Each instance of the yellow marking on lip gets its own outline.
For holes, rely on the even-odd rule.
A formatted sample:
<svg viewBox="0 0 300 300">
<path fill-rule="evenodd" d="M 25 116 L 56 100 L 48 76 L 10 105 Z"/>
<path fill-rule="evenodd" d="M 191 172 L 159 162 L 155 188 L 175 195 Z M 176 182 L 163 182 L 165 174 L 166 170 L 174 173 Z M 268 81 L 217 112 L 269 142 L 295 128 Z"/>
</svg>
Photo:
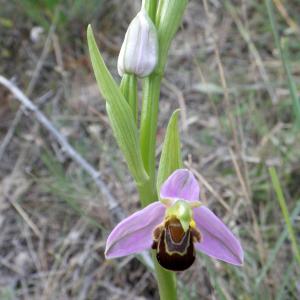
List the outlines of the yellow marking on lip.
<svg viewBox="0 0 300 300">
<path fill-rule="evenodd" d="M 196 228 L 196 224 L 194 220 L 193 219 L 189 222 L 191 223 L 189 224 L 191 228 Z"/>
</svg>

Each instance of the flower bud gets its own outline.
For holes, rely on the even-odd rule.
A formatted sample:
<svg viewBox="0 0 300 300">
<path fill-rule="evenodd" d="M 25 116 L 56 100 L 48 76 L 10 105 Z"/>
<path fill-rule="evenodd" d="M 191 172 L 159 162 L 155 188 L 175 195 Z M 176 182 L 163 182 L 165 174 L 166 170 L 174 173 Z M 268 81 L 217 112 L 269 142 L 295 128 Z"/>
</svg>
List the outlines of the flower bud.
<svg viewBox="0 0 300 300">
<path fill-rule="evenodd" d="M 118 72 L 121 77 L 125 73 L 132 73 L 140 77 L 145 77 L 151 74 L 155 68 L 157 64 L 158 58 L 158 39 L 156 30 L 155 26 L 149 17 L 145 9 L 142 8 L 141 10 L 132 21 L 129 26 L 127 31 L 119 54 L 118 61 Z"/>
</svg>

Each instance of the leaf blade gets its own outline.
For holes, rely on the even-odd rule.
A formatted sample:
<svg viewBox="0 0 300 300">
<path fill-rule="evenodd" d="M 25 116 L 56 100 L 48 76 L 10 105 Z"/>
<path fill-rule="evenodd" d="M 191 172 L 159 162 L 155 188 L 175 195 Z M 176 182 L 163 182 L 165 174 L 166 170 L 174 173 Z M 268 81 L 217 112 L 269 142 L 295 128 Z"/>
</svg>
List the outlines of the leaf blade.
<svg viewBox="0 0 300 300">
<path fill-rule="evenodd" d="M 163 182 L 167 179 L 172 172 L 182 167 L 182 162 L 180 144 L 180 136 L 178 128 L 178 116 L 180 109 L 174 111 L 169 121 L 166 132 L 165 137 L 164 143 L 160 160 L 157 178 L 157 185 L 158 195 L 161 186 Z"/>
<path fill-rule="evenodd" d="M 87 30 L 88 47 L 93 68 L 100 92 L 106 101 L 107 111 L 116 140 L 126 160 L 130 172 L 137 183 L 140 184 L 146 181 L 148 177 L 143 164 L 139 142 L 138 132 L 131 109 L 116 83 L 107 68 L 99 51 L 90 24 Z"/>
</svg>

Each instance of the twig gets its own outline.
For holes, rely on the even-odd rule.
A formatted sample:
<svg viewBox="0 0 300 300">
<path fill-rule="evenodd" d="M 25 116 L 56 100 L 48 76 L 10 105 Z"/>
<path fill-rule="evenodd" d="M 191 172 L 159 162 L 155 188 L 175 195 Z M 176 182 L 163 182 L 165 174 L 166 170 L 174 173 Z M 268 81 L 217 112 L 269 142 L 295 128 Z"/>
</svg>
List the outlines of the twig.
<svg viewBox="0 0 300 300">
<path fill-rule="evenodd" d="M 293 30 L 299 34 L 300 33 L 300 29 L 296 22 L 290 17 L 285 7 L 281 1 L 282 0 L 273 0 L 277 9 L 281 15 L 285 20 L 289 27 L 293 29 Z"/>
<path fill-rule="evenodd" d="M 15 130 L 19 123 L 23 115 L 23 112 L 22 107 L 20 107 L 16 114 L 14 119 L 2 142 L 0 146 L 0 161 L 2 158 L 4 153 L 14 134 Z"/>
<path fill-rule="evenodd" d="M 29 216 L 23 208 L 15 201 L 11 201 L 12 206 L 14 207 L 16 211 L 20 214 L 23 219 L 32 230 L 35 234 L 37 237 L 41 238 L 41 233 L 37 226 L 33 223 Z"/>
<path fill-rule="evenodd" d="M 47 38 L 40 57 L 37 63 L 36 67 L 32 76 L 32 78 L 26 91 L 26 95 L 30 96 L 34 89 L 36 85 L 39 78 L 39 75 L 43 67 L 45 61 L 49 53 L 50 48 L 53 34 L 54 34 L 56 26 L 56 21 L 54 21 L 51 25 L 51 26 L 48 33 Z"/>
<path fill-rule="evenodd" d="M 276 103 L 278 102 L 278 98 L 274 90 L 270 84 L 271 82 L 263 61 L 249 33 L 244 26 L 241 20 L 238 15 L 236 10 L 230 0 L 225 1 L 225 6 L 228 10 L 238 29 L 242 37 L 247 44 L 249 50 L 255 61 L 255 63 L 265 84 L 266 89 L 272 101 L 272 103 Z"/>
<path fill-rule="evenodd" d="M 226 112 L 229 122 L 229 124 L 232 135 L 233 140 L 235 147 L 236 150 L 240 150 L 240 149 L 237 132 L 235 119 L 232 112 L 232 106 L 230 102 L 229 97 L 228 87 L 225 74 L 225 71 L 221 60 L 219 48 L 217 44 L 216 38 L 214 34 L 212 34 L 212 39 L 214 50 L 214 52 L 217 64 L 221 83 L 224 93 L 224 99 L 226 106 Z M 212 28 L 211 21 L 211 14 L 210 14 L 207 0 L 203 0 L 204 10 L 207 17 L 209 23 L 211 27 Z M 211 32 L 213 32 L 212 29 L 211 29 Z"/>
<path fill-rule="evenodd" d="M 192 168 L 193 173 L 194 173 L 197 178 L 206 188 L 220 203 L 227 211 L 231 211 L 230 207 L 218 193 L 214 189 L 209 183 L 196 169 Z M 188 165 L 190 168 L 192 167 Z"/>
<path fill-rule="evenodd" d="M 183 126 L 182 127 L 185 132 L 187 129 L 187 117 L 186 106 L 184 96 L 182 91 L 175 85 L 168 81 L 169 80 L 164 79 L 163 82 L 164 85 L 172 92 L 177 96 L 178 102 L 179 104 L 181 117 Z"/>
<path fill-rule="evenodd" d="M 235 156 L 232 150 L 232 149 L 229 148 L 229 152 L 231 156 L 234 168 L 238 177 L 243 193 L 249 207 L 251 217 L 253 221 L 255 239 L 256 239 L 259 254 L 261 262 L 264 263 L 266 255 L 265 256 L 265 251 L 261 234 L 258 222 L 256 215 L 252 206 L 251 200 L 247 186 L 245 181 L 242 175 L 239 165 Z"/>
<path fill-rule="evenodd" d="M 54 137 L 59 143 L 62 147 L 65 152 L 90 175 L 101 192 L 107 202 L 107 205 L 114 215 L 115 214 L 118 220 L 122 219 L 124 217 L 116 200 L 111 193 L 105 184 L 101 179 L 101 173 L 93 168 L 95 167 L 90 164 L 71 146 L 67 140 L 53 125 L 47 118 L 38 108 L 22 91 L 6 78 L 0 75 L 0 83 L 12 92 L 20 103 L 28 110 L 34 113 L 36 118 Z"/>
</svg>

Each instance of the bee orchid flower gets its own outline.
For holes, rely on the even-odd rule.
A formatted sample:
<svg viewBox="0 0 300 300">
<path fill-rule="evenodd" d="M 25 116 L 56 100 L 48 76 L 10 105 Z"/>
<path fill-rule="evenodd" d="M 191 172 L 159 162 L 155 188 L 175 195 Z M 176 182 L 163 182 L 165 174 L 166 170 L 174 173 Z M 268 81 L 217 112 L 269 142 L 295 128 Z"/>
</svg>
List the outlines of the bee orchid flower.
<svg viewBox="0 0 300 300">
<path fill-rule="evenodd" d="M 162 267 L 174 271 L 181 271 L 186 269 L 195 261 L 195 250 L 202 252 L 213 258 L 218 259 L 231 264 L 239 266 L 243 264 L 243 250 L 239 241 L 223 222 L 208 208 L 199 202 L 200 189 L 197 181 L 191 172 L 186 169 L 178 169 L 172 173 L 163 184 L 160 190 L 160 200 L 153 203 L 138 211 L 122 221 L 113 229 L 107 240 L 105 254 L 107 259 L 115 258 L 137 253 L 151 248 L 155 250 L 158 261 Z"/>
</svg>

